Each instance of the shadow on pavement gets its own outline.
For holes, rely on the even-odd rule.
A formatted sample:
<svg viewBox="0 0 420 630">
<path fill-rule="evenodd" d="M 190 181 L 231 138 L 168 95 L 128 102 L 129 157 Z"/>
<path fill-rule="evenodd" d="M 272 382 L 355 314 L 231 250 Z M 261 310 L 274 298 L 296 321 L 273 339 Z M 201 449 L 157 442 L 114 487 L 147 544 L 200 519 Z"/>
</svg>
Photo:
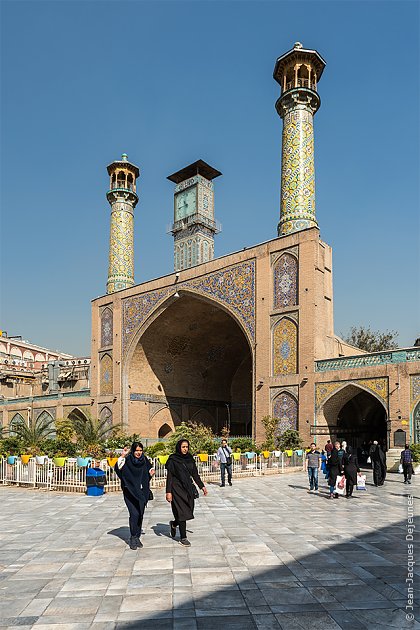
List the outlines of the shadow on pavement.
<svg viewBox="0 0 420 630">
<path fill-rule="evenodd" d="M 278 629 L 289 630 L 321 628 L 325 630 L 365 630 L 385 628 L 405 629 L 418 627 L 420 616 L 419 608 L 405 609 L 408 601 L 407 579 L 407 520 L 403 520 L 339 543 L 340 529 L 328 533 L 319 528 L 309 533 L 307 544 L 320 547 L 317 553 L 299 555 L 297 548 L 292 549 L 299 559 L 282 562 L 279 557 L 278 565 L 268 567 L 252 566 L 235 569 L 235 563 L 220 568 L 225 574 L 218 573 L 214 580 L 208 581 L 212 570 L 203 573 L 199 581 L 174 594 L 173 609 L 163 606 L 159 609 L 158 599 L 153 613 L 141 612 L 136 620 L 116 622 L 115 629 L 168 630 L 212 630 L 216 627 L 232 630 Z M 152 528 L 158 535 L 169 535 L 168 525 L 160 523 Z M 415 614 L 417 621 L 406 617 L 407 613 Z M 207 589 L 206 595 L 200 596 L 200 589 Z M 342 517 L 348 518 L 351 513 L 342 512 Z M 139 592 L 139 597 L 149 597 Z M 413 569 L 420 576 L 420 569 Z M 185 558 L 185 567 L 190 566 Z"/>
<path fill-rule="evenodd" d="M 130 537 L 130 532 L 129 527 L 119 527 L 119 528 L 108 531 L 107 534 L 115 536 L 127 543 Z"/>
</svg>

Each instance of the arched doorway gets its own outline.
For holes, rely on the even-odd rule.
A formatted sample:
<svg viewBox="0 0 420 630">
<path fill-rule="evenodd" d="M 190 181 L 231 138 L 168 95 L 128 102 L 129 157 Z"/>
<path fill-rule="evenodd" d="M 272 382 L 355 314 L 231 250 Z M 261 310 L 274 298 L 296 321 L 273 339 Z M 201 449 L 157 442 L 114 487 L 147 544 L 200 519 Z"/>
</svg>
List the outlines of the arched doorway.
<svg viewBox="0 0 420 630">
<path fill-rule="evenodd" d="M 346 440 L 349 445 L 356 449 L 375 440 L 389 448 L 389 440 L 387 422 L 387 411 L 383 403 L 373 394 L 357 385 L 348 384 L 330 397 L 323 405 L 323 414 L 332 439 Z"/>
<path fill-rule="evenodd" d="M 166 423 L 159 428 L 158 433 L 158 437 L 160 438 L 164 438 L 169 436 L 172 432 L 172 428 Z"/>
<path fill-rule="evenodd" d="M 216 303 L 181 290 L 178 299 L 172 299 L 143 332 L 129 358 L 126 367 L 126 385 L 128 389 L 129 406 L 128 411 L 129 430 L 139 432 L 147 437 L 157 437 L 153 419 L 153 405 L 165 403 L 173 416 L 169 426 L 179 424 L 179 418 L 184 421 L 202 419 L 217 432 L 229 424 L 232 435 L 252 434 L 252 356 L 249 343 L 241 327 L 234 318 Z"/>
</svg>

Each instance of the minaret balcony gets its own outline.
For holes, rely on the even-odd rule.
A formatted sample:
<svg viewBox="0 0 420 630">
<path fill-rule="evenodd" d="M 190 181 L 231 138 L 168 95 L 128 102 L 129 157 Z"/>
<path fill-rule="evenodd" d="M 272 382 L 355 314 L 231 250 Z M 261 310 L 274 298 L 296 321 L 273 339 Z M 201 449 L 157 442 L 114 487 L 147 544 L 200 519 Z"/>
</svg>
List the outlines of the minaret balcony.
<svg viewBox="0 0 420 630">
<path fill-rule="evenodd" d="M 298 88 L 301 87 L 317 91 L 317 87 L 315 82 L 309 79 L 305 78 L 298 78 L 297 81 L 291 81 L 287 83 L 286 82 L 286 86 L 284 90 L 282 90 L 283 93 L 292 89 Z"/>
<path fill-rule="evenodd" d="M 206 227 L 216 234 L 220 232 L 222 228 L 221 223 L 215 220 L 209 218 L 199 213 L 197 213 L 192 215 L 185 217 L 177 221 L 172 224 L 167 226 L 167 233 L 171 233 L 174 234 L 184 229 L 193 225 L 202 225 Z"/>
<path fill-rule="evenodd" d="M 116 181 L 118 182 L 111 182 L 111 190 L 117 190 L 115 189 L 122 190 L 127 190 L 133 192 L 135 192 L 135 188 L 134 188 L 133 184 L 120 181 Z"/>
</svg>

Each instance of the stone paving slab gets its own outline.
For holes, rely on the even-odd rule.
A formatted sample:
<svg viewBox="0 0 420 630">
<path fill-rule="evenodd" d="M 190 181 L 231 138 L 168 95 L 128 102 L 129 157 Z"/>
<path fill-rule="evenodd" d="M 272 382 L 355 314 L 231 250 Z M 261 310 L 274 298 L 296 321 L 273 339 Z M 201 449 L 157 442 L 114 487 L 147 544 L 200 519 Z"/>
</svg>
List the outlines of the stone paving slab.
<svg viewBox="0 0 420 630">
<path fill-rule="evenodd" d="M 169 536 L 170 509 L 161 490 L 155 492 L 155 500 L 149 504 L 144 521 L 143 550 L 131 551 L 126 543 L 129 535 L 126 509 L 120 493 L 97 497 L 0 486 L 0 628 L 34 628 L 38 630 L 136 630 L 206 630 L 217 626 L 230 629 L 293 630 L 371 630 L 387 628 L 420 628 L 418 599 L 413 619 L 407 617 L 407 517 L 408 495 L 417 496 L 420 481 L 415 477 L 411 487 L 404 486 L 400 474 L 389 475 L 383 488 L 368 485 L 367 492 L 357 492 L 353 499 L 329 500 L 326 486 L 317 494 L 308 493 L 306 475 L 296 474 L 237 480 L 232 487 L 209 486 L 209 495 L 196 503 L 196 518 L 188 523 L 189 550 L 182 547 Z M 420 562 L 417 558 L 415 588 L 420 592 Z"/>
</svg>

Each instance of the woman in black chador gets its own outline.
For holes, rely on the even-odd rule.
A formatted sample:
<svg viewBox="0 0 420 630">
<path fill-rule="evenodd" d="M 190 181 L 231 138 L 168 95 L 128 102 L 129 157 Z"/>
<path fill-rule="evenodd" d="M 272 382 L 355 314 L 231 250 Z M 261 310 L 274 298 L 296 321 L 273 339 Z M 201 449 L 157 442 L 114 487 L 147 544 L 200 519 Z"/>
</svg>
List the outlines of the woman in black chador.
<svg viewBox="0 0 420 630">
<path fill-rule="evenodd" d="M 354 485 L 357 485 L 357 474 L 360 470 L 357 459 L 353 454 L 346 451 L 344 454 L 343 459 L 344 473 L 346 480 L 346 497 L 348 498 L 352 497 Z"/>
<path fill-rule="evenodd" d="M 339 498 L 339 494 L 335 492 L 335 487 L 337 476 L 341 475 L 342 469 L 342 463 L 339 456 L 338 450 L 340 447 L 340 442 L 335 442 L 334 446 L 330 454 L 327 465 L 329 475 L 328 479 L 328 483 L 330 487 L 330 491 L 329 498 L 331 499 L 335 498 Z"/>
<path fill-rule="evenodd" d="M 375 486 L 382 486 L 384 483 L 386 475 L 386 456 L 380 445 L 375 441 L 374 444 L 375 448 L 371 453 L 371 457 L 373 472 L 373 479 Z"/>
<path fill-rule="evenodd" d="M 145 508 L 149 499 L 150 487 L 150 479 L 155 473 L 150 462 L 143 452 L 143 445 L 139 442 L 133 442 L 131 448 L 125 447 L 114 468 L 117 475 L 120 479 L 124 498 L 129 514 L 130 539 L 129 544 L 130 548 L 134 550 L 143 547 L 140 539 L 143 517 Z"/>
<path fill-rule="evenodd" d="M 174 520 L 170 522 L 170 531 L 173 539 L 176 535 L 176 529 L 179 525 L 180 535 L 180 544 L 187 547 L 191 545 L 186 536 L 186 521 L 193 519 L 194 504 L 195 494 L 197 491 L 192 481 L 192 478 L 201 490 L 202 489 L 204 495 L 207 495 L 207 489 L 199 476 L 195 462 L 192 456 L 189 452 L 189 441 L 184 439 L 179 441 L 176 445 L 176 452 L 170 455 L 166 464 L 167 473 L 166 492 L 166 500 L 171 503 Z"/>
</svg>

